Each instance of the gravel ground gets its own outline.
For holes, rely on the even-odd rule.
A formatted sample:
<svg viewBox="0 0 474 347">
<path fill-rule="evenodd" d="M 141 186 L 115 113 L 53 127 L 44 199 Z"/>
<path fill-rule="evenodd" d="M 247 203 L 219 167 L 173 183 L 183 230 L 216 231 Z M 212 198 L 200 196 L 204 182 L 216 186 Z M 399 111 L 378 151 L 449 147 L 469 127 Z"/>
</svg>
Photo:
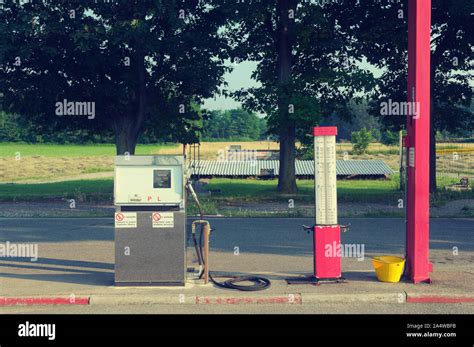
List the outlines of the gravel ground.
<svg viewBox="0 0 474 347">
<path fill-rule="evenodd" d="M 114 206 L 108 202 L 76 202 L 75 208 L 71 208 L 69 199 L 40 202 L 0 202 L 0 218 L 5 217 L 13 218 L 36 217 L 111 217 L 114 212 Z M 259 216 L 292 217 L 312 217 L 314 212 L 313 205 L 303 205 L 297 206 L 293 209 L 288 209 L 288 203 L 268 203 L 264 204 L 235 202 L 230 204 L 218 206 L 219 212 L 225 216 L 255 217 Z M 371 203 L 338 203 L 339 217 L 404 217 L 404 210 L 392 205 Z M 460 218 L 465 217 L 474 217 L 474 200 L 456 200 L 430 209 L 430 216 L 447 218 L 454 217 Z"/>
<path fill-rule="evenodd" d="M 115 209 L 113 205 L 102 203 L 86 203 L 76 202 L 75 208 L 70 207 L 71 203 L 66 199 L 62 200 L 43 202 L 0 202 L 0 217 L 18 218 L 59 217 L 112 217 Z"/>
</svg>

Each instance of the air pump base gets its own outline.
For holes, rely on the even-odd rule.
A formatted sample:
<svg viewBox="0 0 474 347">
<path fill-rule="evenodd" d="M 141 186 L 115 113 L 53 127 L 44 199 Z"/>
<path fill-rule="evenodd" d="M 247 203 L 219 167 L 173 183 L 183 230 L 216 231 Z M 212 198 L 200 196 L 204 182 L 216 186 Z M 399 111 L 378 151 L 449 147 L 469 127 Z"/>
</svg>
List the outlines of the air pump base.
<svg viewBox="0 0 474 347">
<path fill-rule="evenodd" d="M 327 284 L 346 283 L 346 281 L 342 276 L 337 278 L 317 278 L 313 275 L 310 276 L 297 278 L 290 278 L 286 279 L 287 284 L 290 285 L 311 284 L 316 285 Z"/>
</svg>

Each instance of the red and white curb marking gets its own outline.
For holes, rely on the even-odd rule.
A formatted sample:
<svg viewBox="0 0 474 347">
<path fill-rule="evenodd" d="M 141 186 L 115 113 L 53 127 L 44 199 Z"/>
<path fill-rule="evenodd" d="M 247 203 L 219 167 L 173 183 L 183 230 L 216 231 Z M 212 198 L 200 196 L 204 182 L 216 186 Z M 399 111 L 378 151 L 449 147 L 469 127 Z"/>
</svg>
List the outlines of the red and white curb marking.
<svg viewBox="0 0 474 347">
<path fill-rule="evenodd" d="M 406 302 L 409 303 L 437 303 L 442 304 L 463 303 L 474 303 L 474 297 L 464 297 L 458 296 L 460 297 L 438 296 L 434 296 L 436 295 L 431 296 L 425 295 L 427 296 L 416 296 L 412 297 L 408 296 Z"/>
<path fill-rule="evenodd" d="M 5 306 L 28 305 L 26 306 L 35 305 L 89 305 L 89 297 L 77 297 L 73 299 L 66 297 L 0 297 L 0 306 Z"/>
<path fill-rule="evenodd" d="M 142 297 L 138 295 L 131 300 L 117 295 L 110 296 L 104 295 L 97 295 L 88 297 L 77 297 L 73 299 L 66 297 L 0 297 L 0 307 L 5 306 L 23 306 L 46 305 L 86 305 L 115 304 L 119 305 L 136 304 L 180 304 L 174 296 L 170 296 L 162 297 L 159 295 L 148 296 Z M 231 305 L 254 304 L 294 304 L 299 305 L 303 304 L 303 300 L 304 294 L 290 294 L 292 295 L 270 296 L 195 296 L 193 295 L 187 296 L 185 304 L 208 305 Z M 413 296 L 407 295 L 405 303 L 443 304 L 474 303 L 474 296 L 463 296 L 419 295 Z M 347 302 L 347 298 L 340 300 L 335 299 L 326 303 L 342 303 Z M 369 300 L 361 300 L 360 302 L 380 302 L 380 299 Z M 315 304 L 314 300 L 305 300 L 307 304 Z M 356 302 L 360 300 L 355 299 L 350 302 Z"/>
</svg>

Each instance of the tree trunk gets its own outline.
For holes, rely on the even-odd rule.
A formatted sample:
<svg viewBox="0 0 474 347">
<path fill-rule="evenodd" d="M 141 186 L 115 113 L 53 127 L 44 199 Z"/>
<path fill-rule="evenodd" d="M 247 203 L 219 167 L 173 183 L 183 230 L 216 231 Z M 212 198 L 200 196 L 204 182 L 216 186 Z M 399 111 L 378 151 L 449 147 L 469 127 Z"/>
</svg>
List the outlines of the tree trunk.
<svg viewBox="0 0 474 347">
<path fill-rule="evenodd" d="M 295 126 L 289 119 L 288 93 L 290 92 L 287 87 L 291 81 L 291 72 L 292 60 L 291 62 L 292 49 L 293 19 L 290 19 L 290 10 L 294 11 L 296 7 L 291 0 L 278 0 L 277 9 L 278 13 L 277 44 L 278 53 L 277 60 L 277 66 L 279 90 L 279 98 L 278 107 L 280 127 L 279 133 L 280 147 L 278 191 L 285 194 L 295 194 L 297 191 L 295 169 L 295 138 L 296 140 Z"/>
<path fill-rule="evenodd" d="M 134 125 L 134 119 L 131 117 L 122 117 L 116 120 L 115 127 L 115 131 L 116 155 L 135 155 L 135 150 L 136 144 L 138 137 L 138 133 L 133 131 Z"/>
<path fill-rule="evenodd" d="M 125 154 L 134 155 L 137 142 L 145 116 L 146 98 L 146 75 L 144 55 L 137 55 L 134 60 L 135 61 L 137 81 L 134 97 L 131 103 L 132 106 L 130 115 L 117 117 L 114 125 L 116 142 L 116 151 L 117 155 L 123 155 Z"/>
<path fill-rule="evenodd" d="M 295 139 L 296 135 L 294 126 L 290 126 L 286 127 L 283 127 L 280 132 L 280 160 L 279 175 L 278 188 L 279 192 L 286 194 L 295 194 L 297 191 L 295 169 Z"/>
</svg>

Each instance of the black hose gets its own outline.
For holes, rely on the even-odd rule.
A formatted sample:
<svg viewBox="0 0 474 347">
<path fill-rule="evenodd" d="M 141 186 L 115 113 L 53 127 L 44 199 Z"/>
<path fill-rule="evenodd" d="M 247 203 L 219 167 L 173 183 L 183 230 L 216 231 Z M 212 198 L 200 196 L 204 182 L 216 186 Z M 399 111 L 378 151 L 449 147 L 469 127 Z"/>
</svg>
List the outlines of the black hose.
<svg viewBox="0 0 474 347">
<path fill-rule="evenodd" d="M 210 280 L 217 286 L 221 288 L 237 290 L 242 291 L 258 291 L 268 289 L 271 285 L 271 281 L 267 278 L 256 276 L 220 276 L 223 277 L 231 277 L 231 279 L 221 282 L 214 279 L 210 271 L 209 271 L 208 275 Z M 200 231 L 199 251 L 203 260 L 203 267 L 204 265 L 204 259 L 202 250 L 203 244 L 203 235 L 204 229 L 202 224 Z M 253 282 L 253 285 L 239 285 L 240 282 Z M 201 278 L 203 274 L 199 277 Z"/>
<path fill-rule="evenodd" d="M 202 264 L 204 268 L 204 263 L 205 263 L 204 259 L 203 248 L 203 242 L 204 226 L 202 223 L 201 225 L 199 239 L 199 249 L 198 247 L 199 254 L 202 260 L 203 264 Z M 204 274 L 204 273 L 203 271 L 199 277 L 201 279 Z"/>
<path fill-rule="evenodd" d="M 236 290 L 243 291 L 258 291 L 268 289 L 271 285 L 271 281 L 267 278 L 256 276 L 237 276 L 223 282 L 219 282 L 215 280 L 209 271 L 209 277 L 214 284 L 219 287 L 223 288 Z M 239 285 L 240 282 L 253 282 L 253 285 Z"/>
<path fill-rule="evenodd" d="M 268 289 L 271 285 L 271 281 L 267 278 L 256 276 L 223 276 L 226 277 L 231 277 L 231 279 L 221 282 L 216 281 L 212 276 L 210 270 L 208 274 L 211 281 L 217 286 L 221 288 L 231 289 L 235 290 L 244 291 L 258 291 Z M 199 247 L 197 241 L 195 234 L 193 234 L 193 240 L 196 252 L 198 259 L 199 265 L 205 266 L 203 252 L 203 238 L 204 226 L 205 225 L 201 224 L 199 240 Z M 197 196 L 197 195 L 189 182 L 186 186 L 195 201 L 198 208 L 201 220 L 203 220 L 204 216 L 201 205 Z M 242 282 L 252 282 L 252 285 L 243 285 L 235 284 Z M 202 272 L 198 278 L 202 278 L 203 274 Z"/>
<path fill-rule="evenodd" d="M 201 266 L 203 266 L 203 261 L 200 254 L 198 246 L 197 241 L 195 234 L 192 234 L 192 237 L 194 246 L 197 256 L 198 260 L 198 264 Z"/>
</svg>

